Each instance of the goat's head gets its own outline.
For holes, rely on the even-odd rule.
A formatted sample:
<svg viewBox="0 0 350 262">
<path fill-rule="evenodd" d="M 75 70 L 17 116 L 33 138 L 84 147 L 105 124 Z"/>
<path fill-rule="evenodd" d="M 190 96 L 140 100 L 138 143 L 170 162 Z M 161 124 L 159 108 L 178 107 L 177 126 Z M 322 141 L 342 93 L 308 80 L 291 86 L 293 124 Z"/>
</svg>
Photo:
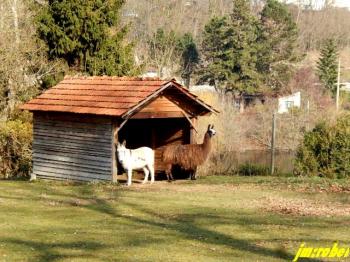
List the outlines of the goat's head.
<svg viewBox="0 0 350 262">
<path fill-rule="evenodd" d="M 207 132 L 211 138 L 212 137 L 216 134 L 216 131 L 214 129 L 214 125 L 210 125 L 209 123 L 208 127 Z"/>
<path fill-rule="evenodd" d="M 121 143 L 118 142 L 117 147 L 117 152 L 118 158 L 121 162 L 122 161 L 126 158 L 125 157 L 127 151 L 126 146 L 126 142 L 125 140 Z"/>
</svg>

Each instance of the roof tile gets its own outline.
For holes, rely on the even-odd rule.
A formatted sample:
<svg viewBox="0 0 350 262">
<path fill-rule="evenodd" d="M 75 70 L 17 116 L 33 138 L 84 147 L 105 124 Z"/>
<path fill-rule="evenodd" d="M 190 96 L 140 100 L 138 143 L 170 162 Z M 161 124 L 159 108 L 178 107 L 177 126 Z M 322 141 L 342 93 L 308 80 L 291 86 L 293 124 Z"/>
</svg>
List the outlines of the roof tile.
<svg viewBox="0 0 350 262">
<path fill-rule="evenodd" d="M 36 98 L 21 106 L 21 109 L 33 111 L 43 111 L 64 112 L 101 115 L 116 116 L 121 116 L 130 110 L 147 101 L 146 99 L 159 90 L 166 87 L 167 83 L 171 82 L 186 95 L 198 102 L 198 98 L 173 80 L 161 80 L 158 78 L 110 77 L 102 76 L 104 77 L 68 77 L 52 88 L 44 92 Z M 213 111 L 210 106 L 200 101 L 199 103 L 210 111 Z"/>
</svg>

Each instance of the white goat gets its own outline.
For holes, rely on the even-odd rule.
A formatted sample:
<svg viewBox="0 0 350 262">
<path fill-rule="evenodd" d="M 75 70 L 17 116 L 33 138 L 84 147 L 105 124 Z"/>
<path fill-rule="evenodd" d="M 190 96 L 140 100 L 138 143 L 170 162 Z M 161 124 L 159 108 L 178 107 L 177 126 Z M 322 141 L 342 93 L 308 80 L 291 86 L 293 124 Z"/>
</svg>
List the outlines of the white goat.
<svg viewBox="0 0 350 262">
<path fill-rule="evenodd" d="M 123 168 L 127 171 L 128 180 L 127 181 L 127 186 L 130 186 L 132 181 L 132 170 L 144 170 L 145 177 L 142 183 L 146 183 L 148 179 L 149 173 L 151 174 L 151 183 L 155 182 L 154 181 L 154 152 L 151 148 L 147 147 L 142 147 L 132 150 L 126 148 L 126 140 L 121 145 L 118 141 L 117 148 L 117 153 L 118 159 Z"/>
</svg>

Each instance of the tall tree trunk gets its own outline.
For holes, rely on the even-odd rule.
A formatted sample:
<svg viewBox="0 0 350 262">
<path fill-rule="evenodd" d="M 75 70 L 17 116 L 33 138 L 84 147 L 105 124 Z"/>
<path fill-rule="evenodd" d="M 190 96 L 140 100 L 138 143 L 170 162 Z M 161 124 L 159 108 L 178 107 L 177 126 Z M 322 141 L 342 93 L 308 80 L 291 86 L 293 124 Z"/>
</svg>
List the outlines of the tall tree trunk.
<svg viewBox="0 0 350 262">
<path fill-rule="evenodd" d="M 2 33 L 4 29 L 4 15 L 3 17 L 4 11 L 4 4 L 1 0 L 0 5 L 0 33 Z"/>
<path fill-rule="evenodd" d="M 188 90 L 190 86 L 190 75 L 186 76 L 184 80 L 185 80 L 184 83 L 186 88 L 187 86 Z"/>
<path fill-rule="evenodd" d="M 15 40 L 16 44 L 19 44 L 20 40 L 20 35 L 18 23 L 18 9 L 17 0 L 12 0 L 11 8 L 13 17 L 13 23 L 15 36 Z"/>
</svg>

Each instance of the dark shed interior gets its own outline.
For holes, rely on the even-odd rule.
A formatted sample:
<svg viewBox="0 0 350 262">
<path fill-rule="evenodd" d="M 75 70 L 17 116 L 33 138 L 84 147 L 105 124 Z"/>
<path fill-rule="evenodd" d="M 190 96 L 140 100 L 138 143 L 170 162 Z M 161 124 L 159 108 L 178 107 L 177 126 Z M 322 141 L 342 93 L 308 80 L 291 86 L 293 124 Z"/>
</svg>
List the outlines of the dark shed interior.
<svg viewBox="0 0 350 262">
<path fill-rule="evenodd" d="M 161 160 L 162 149 L 166 146 L 172 144 L 189 144 L 191 135 L 191 126 L 186 118 L 168 118 L 164 119 L 132 119 L 124 126 L 118 134 L 119 142 L 126 140 L 128 148 L 133 149 L 144 146 L 148 146 L 155 150 L 155 164 L 156 162 L 155 170 L 159 173 L 163 171 L 163 167 Z"/>
</svg>

